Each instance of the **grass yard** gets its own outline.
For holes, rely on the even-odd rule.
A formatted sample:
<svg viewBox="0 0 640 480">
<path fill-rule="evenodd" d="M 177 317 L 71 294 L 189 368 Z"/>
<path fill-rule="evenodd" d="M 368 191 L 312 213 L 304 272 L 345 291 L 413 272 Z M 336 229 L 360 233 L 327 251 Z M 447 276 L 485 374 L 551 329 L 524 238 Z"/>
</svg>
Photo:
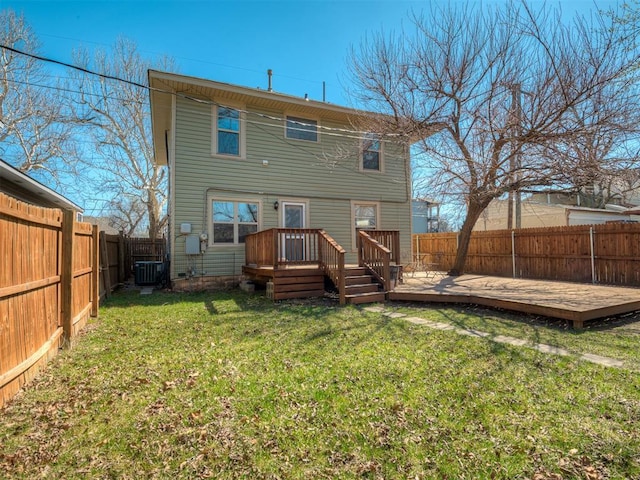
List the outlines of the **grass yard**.
<svg viewBox="0 0 640 480">
<path fill-rule="evenodd" d="M 350 306 L 343 308 L 326 301 L 275 304 L 261 297 L 235 292 L 208 294 L 151 294 L 119 293 L 101 308 L 100 319 L 91 324 L 74 349 L 62 352 L 34 382 L 0 413 L 0 471 L 5 478 L 335 479 L 617 479 L 640 478 L 640 333 L 635 322 L 575 332 L 556 325 L 483 309 L 396 305 L 386 307 L 424 318 L 561 346 L 577 353 L 595 353 L 625 360 L 626 369 L 605 368 L 586 362 L 428 328 Z"/>
</svg>

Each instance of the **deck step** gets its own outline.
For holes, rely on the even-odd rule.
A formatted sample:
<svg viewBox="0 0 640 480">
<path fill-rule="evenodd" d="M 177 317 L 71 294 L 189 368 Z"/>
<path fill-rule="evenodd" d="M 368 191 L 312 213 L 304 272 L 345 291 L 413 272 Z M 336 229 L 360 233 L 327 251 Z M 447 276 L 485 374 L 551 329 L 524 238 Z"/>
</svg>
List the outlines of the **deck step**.
<svg viewBox="0 0 640 480">
<path fill-rule="evenodd" d="M 324 294 L 324 289 L 319 289 L 317 290 L 296 291 L 282 292 L 277 292 L 273 294 L 273 300 L 282 300 L 298 298 L 303 298 L 322 297 Z"/>
<path fill-rule="evenodd" d="M 345 285 L 349 286 L 352 285 L 360 285 L 369 283 L 373 283 L 373 277 L 370 275 L 349 275 L 345 277 Z"/>
<path fill-rule="evenodd" d="M 348 276 L 357 276 L 366 275 L 369 273 L 367 268 L 365 267 L 346 267 L 345 270 L 345 275 Z"/>
<path fill-rule="evenodd" d="M 307 291 L 324 290 L 324 282 L 303 282 L 305 283 L 290 284 L 286 284 L 274 283 L 274 292 L 277 293 L 291 292 L 302 291 Z"/>
<path fill-rule="evenodd" d="M 381 303 L 385 302 L 385 292 L 371 292 L 367 293 L 348 295 L 345 296 L 346 302 L 351 304 L 374 303 Z"/>
<path fill-rule="evenodd" d="M 345 291 L 346 295 L 360 294 L 364 293 L 379 292 L 379 284 L 375 283 L 366 283 L 368 284 L 347 285 Z"/>
</svg>

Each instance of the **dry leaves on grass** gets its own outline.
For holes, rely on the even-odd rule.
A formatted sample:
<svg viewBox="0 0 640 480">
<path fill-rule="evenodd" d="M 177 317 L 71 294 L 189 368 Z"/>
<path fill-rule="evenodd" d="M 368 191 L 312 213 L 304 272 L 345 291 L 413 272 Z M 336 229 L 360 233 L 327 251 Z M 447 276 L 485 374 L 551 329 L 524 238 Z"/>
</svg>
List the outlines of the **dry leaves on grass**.
<svg viewBox="0 0 640 480">
<path fill-rule="evenodd" d="M 571 449 L 566 456 L 561 458 L 558 462 L 558 467 L 562 473 L 558 473 L 550 472 L 544 469 L 539 469 L 532 478 L 532 480 L 562 480 L 565 478 L 572 478 L 588 480 L 603 480 L 609 477 L 602 467 L 594 464 L 587 456 L 579 455 L 578 449 Z"/>
</svg>

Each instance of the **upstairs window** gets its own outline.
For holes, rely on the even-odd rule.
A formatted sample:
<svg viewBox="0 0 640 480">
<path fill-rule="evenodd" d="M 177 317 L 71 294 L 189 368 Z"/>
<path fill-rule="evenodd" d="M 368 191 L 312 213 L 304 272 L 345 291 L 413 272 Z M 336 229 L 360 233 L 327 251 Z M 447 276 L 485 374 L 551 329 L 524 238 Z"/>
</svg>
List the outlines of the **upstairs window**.
<svg viewBox="0 0 640 480">
<path fill-rule="evenodd" d="M 290 139 L 304 140 L 314 142 L 318 142 L 318 122 L 315 120 L 307 119 L 299 117 L 287 116 L 286 119 L 286 137 Z"/>
<path fill-rule="evenodd" d="M 245 154 L 244 139 L 245 134 L 243 125 L 244 115 L 242 110 L 227 106 L 213 106 L 212 154 L 221 156 L 238 157 L 244 158 Z"/>
<path fill-rule="evenodd" d="M 362 145 L 361 169 L 367 171 L 382 171 L 381 156 L 381 143 L 378 136 L 371 134 L 367 134 L 363 140 Z"/>
<path fill-rule="evenodd" d="M 240 156 L 240 119 L 239 112 L 234 109 L 223 107 L 218 107 L 217 112 L 217 153 L 220 154 Z"/>
</svg>

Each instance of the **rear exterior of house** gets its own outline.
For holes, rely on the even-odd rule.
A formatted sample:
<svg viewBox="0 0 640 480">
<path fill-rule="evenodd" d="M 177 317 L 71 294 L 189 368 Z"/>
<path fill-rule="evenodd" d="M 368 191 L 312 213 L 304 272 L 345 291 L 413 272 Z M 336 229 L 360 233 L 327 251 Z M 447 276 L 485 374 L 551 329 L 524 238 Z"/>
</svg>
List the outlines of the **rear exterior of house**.
<svg viewBox="0 0 640 480">
<path fill-rule="evenodd" d="M 170 278 L 175 288 L 205 288 L 238 284 L 245 265 L 245 241 L 248 235 L 270 229 L 283 228 L 322 229 L 344 249 L 346 263 L 357 263 L 357 229 L 398 231 L 402 258 L 410 256 L 411 206 L 409 147 L 405 144 L 383 140 L 355 129 L 365 114 L 352 109 L 277 93 L 151 70 L 149 75 L 154 144 L 157 163 L 169 166 L 169 224 Z M 285 241 L 295 243 L 297 237 L 289 234 Z M 283 242 L 281 257 L 288 256 Z"/>
</svg>

